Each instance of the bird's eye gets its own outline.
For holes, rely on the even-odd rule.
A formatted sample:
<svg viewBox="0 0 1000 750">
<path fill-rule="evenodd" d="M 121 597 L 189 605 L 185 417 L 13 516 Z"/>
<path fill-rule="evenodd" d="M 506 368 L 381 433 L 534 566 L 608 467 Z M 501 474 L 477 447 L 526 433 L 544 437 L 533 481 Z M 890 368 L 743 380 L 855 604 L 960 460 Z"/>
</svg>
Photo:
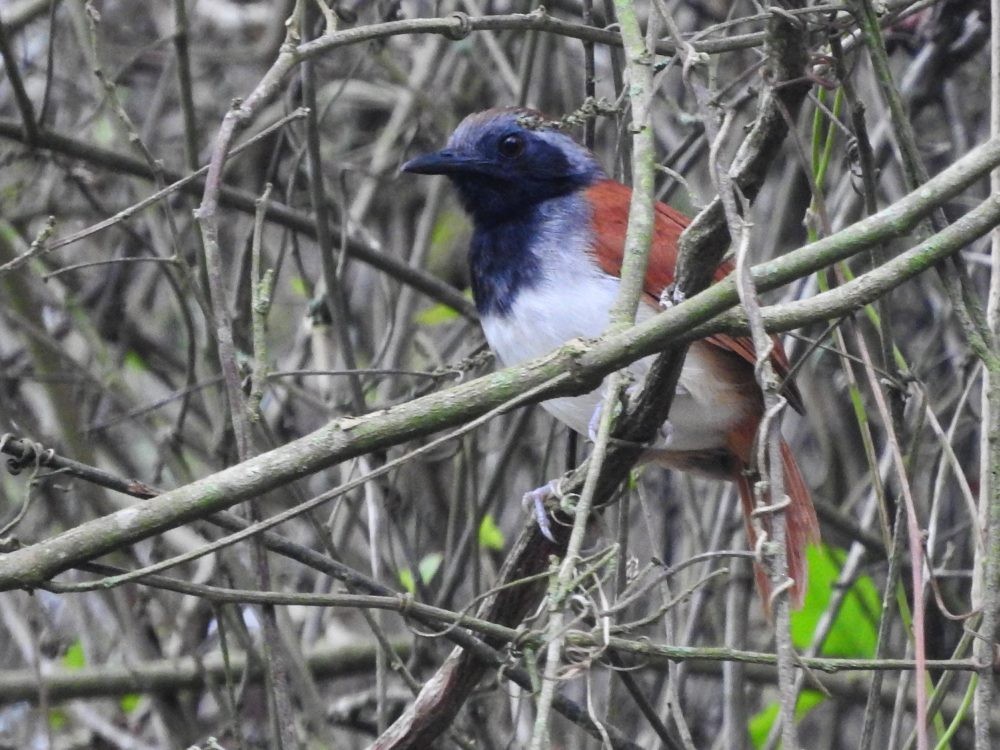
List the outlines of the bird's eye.
<svg viewBox="0 0 1000 750">
<path fill-rule="evenodd" d="M 500 155 L 506 158 L 515 158 L 520 156 L 525 150 L 525 139 L 519 134 L 514 133 L 503 136 L 499 141 L 498 148 Z"/>
</svg>

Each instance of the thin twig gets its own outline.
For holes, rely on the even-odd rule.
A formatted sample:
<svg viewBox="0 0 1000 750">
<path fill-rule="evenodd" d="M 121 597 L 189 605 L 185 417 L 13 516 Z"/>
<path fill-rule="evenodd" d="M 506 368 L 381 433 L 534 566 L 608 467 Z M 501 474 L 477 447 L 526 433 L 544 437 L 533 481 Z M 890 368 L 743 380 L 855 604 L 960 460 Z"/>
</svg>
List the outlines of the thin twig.
<svg viewBox="0 0 1000 750">
<path fill-rule="evenodd" d="M 20 113 L 26 141 L 29 146 L 34 145 L 37 140 L 39 127 L 35 117 L 33 104 L 25 89 L 15 55 L 10 42 L 4 22 L 0 18 L 0 55 L 3 61 L 5 74 L 12 88 L 16 105 Z"/>
<path fill-rule="evenodd" d="M 1000 601 L 1000 485 L 1000 371 L 994 357 L 986 363 L 983 387 L 983 427 L 980 440 L 980 526 L 983 530 L 982 555 L 977 553 L 975 561 L 976 576 L 973 587 L 973 605 L 982 608 L 983 615 L 973 653 L 982 665 L 974 693 L 975 750 L 988 750 L 992 745 L 990 718 L 995 706 L 995 683 L 994 666 L 997 661 L 998 606 Z M 1000 16 L 1000 0 L 991 0 L 990 72 L 990 137 L 1000 137 Z M 988 295 L 987 322 L 993 348 L 1000 339 L 1000 229 L 994 229 L 991 238 L 991 271 Z M 989 178 L 992 195 L 1000 195 L 1000 170 L 994 170 Z"/>
</svg>

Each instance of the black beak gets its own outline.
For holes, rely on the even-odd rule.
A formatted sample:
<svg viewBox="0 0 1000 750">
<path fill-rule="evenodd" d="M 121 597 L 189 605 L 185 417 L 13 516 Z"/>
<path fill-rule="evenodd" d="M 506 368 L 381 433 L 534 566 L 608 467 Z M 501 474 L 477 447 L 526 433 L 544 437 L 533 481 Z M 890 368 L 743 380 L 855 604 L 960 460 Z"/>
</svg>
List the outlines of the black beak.
<svg viewBox="0 0 1000 750">
<path fill-rule="evenodd" d="M 401 168 L 401 172 L 432 175 L 446 175 L 472 171 L 475 167 L 476 161 L 463 154 L 449 149 L 418 156 L 404 163 Z"/>
</svg>

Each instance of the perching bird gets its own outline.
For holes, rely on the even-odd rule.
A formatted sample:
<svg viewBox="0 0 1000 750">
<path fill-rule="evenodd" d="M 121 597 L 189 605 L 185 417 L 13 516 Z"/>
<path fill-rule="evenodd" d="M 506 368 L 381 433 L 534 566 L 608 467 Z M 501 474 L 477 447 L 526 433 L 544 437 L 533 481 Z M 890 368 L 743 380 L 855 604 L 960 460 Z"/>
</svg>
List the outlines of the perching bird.
<svg viewBox="0 0 1000 750">
<path fill-rule="evenodd" d="M 606 331 L 619 288 L 631 189 L 607 177 L 592 152 L 561 131 L 546 126 L 536 111 L 510 108 L 473 113 L 460 123 L 443 150 L 413 158 L 401 170 L 421 174 L 444 174 L 450 178 L 475 225 L 469 255 L 473 294 L 487 341 L 502 364 L 508 366 L 544 355 L 573 338 L 593 338 Z M 748 471 L 763 410 L 762 394 L 754 376 L 754 349 L 751 340 L 719 334 L 693 343 L 688 351 L 662 439 L 647 452 L 644 459 L 675 469 L 737 483 L 751 545 L 757 540 L 749 518 L 754 505 Z M 801 604 L 806 578 L 805 546 L 819 539 L 818 524 L 810 495 L 787 443 L 780 442 L 785 488 L 791 502 L 785 512 L 789 571 L 795 582 L 793 600 Z M 661 292 L 673 281 L 678 238 L 690 219 L 663 203 L 656 203 L 654 232 L 639 320 L 657 313 Z M 542 406 L 576 432 L 590 434 L 602 397 L 600 388 L 584 396 L 551 399 Z M 780 376 L 788 373 L 789 363 L 777 340 L 771 360 Z M 784 395 L 799 412 L 803 404 L 794 384 L 787 383 Z M 640 383 L 650 363 L 647 358 L 629 367 Z M 714 274 L 716 282 L 729 274 L 733 266 L 724 262 Z M 767 579 L 758 568 L 757 577 L 763 593 L 767 590 Z"/>
</svg>

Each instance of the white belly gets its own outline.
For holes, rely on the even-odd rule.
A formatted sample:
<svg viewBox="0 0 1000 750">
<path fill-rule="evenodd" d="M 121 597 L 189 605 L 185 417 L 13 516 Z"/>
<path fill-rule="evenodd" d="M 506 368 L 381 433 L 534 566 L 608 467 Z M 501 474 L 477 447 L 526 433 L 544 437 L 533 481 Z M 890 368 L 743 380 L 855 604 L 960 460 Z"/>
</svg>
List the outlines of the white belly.
<svg viewBox="0 0 1000 750">
<path fill-rule="evenodd" d="M 545 355 L 573 338 L 595 338 L 607 330 L 610 310 L 616 298 L 619 280 L 602 274 L 592 274 L 583 279 L 575 278 L 569 283 L 546 283 L 520 292 L 507 315 L 492 315 L 483 317 L 482 324 L 488 342 L 502 364 L 508 366 Z M 669 438 L 656 447 L 678 451 L 715 448 L 723 446 L 726 432 L 741 415 L 720 406 L 734 401 L 731 385 L 713 376 L 707 359 L 698 347 L 693 347 L 687 355 L 671 410 Z M 582 396 L 552 399 L 542 404 L 548 412 L 577 432 L 586 435 L 594 410 L 601 403 L 603 387 Z M 649 357 L 632 364 L 629 369 L 638 385 L 646 375 L 653 357 Z M 639 314 L 640 319 L 654 315 L 654 310 L 642 305 Z"/>
</svg>

